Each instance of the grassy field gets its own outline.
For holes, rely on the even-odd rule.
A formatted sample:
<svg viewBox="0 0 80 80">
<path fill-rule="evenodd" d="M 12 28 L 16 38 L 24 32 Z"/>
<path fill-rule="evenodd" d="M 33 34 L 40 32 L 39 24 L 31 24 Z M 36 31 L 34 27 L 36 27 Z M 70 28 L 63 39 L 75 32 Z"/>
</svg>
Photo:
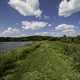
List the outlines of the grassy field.
<svg viewBox="0 0 80 80">
<path fill-rule="evenodd" d="M 65 43 L 58 41 L 50 41 L 44 40 L 46 41 L 40 41 L 36 42 L 38 41 L 32 43 L 32 45 L 21 47 L 23 48 L 18 48 L 9 52 L 8 52 L 4 54 L 0 54 L 0 80 L 80 80 L 80 44 L 74 43 Z"/>
</svg>

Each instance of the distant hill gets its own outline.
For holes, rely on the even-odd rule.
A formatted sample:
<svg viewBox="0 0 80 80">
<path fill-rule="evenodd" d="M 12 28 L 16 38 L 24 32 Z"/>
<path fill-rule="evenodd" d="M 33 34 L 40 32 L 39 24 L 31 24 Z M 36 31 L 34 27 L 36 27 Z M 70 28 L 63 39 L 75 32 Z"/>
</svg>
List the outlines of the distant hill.
<svg viewBox="0 0 80 80">
<path fill-rule="evenodd" d="M 29 36 L 27 37 L 0 37 L 0 40 L 1 42 L 4 41 L 2 42 L 7 41 L 36 41 L 39 40 L 37 41 L 45 40 L 49 40 L 54 39 L 52 40 L 56 39 L 56 37 L 44 36 Z"/>
</svg>

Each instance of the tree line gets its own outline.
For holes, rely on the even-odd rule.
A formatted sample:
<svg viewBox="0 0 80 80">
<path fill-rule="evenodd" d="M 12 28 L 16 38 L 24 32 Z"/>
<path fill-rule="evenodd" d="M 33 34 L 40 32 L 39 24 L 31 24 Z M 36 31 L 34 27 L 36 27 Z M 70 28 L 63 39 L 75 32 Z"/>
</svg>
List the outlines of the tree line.
<svg viewBox="0 0 80 80">
<path fill-rule="evenodd" d="M 55 41 L 59 40 L 57 41 L 68 42 L 74 42 L 79 43 L 80 41 L 80 36 L 72 37 L 68 37 L 64 35 L 63 37 L 58 37 L 44 36 L 36 36 L 22 37 L 0 37 L 0 42 L 4 42 L 17 41 L 39 41 L 44 40 Z"/>
</svg>

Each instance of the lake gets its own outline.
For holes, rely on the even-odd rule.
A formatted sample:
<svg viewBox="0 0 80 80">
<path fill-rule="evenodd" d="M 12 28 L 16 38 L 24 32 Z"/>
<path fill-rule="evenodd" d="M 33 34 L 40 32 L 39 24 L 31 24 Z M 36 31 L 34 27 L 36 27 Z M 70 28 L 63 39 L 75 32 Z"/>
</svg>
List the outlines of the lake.
<svg viewBox="0 0 80 80">
<path fill-rule="evenodd" d="M 13 49 L 27 45 L 31 44 L 33 42 L 0 42 L 0 53 L 6 52 Z"/>
</svg>

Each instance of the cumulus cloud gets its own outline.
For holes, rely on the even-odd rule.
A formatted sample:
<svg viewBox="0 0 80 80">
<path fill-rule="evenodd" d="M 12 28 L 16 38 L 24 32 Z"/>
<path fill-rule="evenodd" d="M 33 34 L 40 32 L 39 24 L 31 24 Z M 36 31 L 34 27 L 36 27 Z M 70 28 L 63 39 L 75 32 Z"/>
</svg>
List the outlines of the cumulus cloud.
<svg viewBox="0 0 80 80">
<path fill-rule="evenodd" d="M 62 16 L 67 17 L 73 14 L 74 13 L 79 12 L 80 10 L 80 0 L 62 0 L 60 4 L 59 5 L 59 13 L 58 11 L 59 16 Z"/>
<path fill-rule="evenodd" d="M 37 35 L 44 36 L 49 36 L 58 37 L 62 37 L 64 35 L 61 33 L 56 31 L 50 32 L 51 31 L 47 32 L 37 32 L 33 34 L 35 35 L 39 36 Z"/>
<path fill-rule="evenodd" d="M 55 30 L 56 32 L 61 34 L 62 35 L 72 36 L 76 36 L 78 33 L 74 25 L 62 24 L 58 25 L 56 28 L 55 26 Z"/>
<path fill-rule="evenodd" d="M 9 0 L 8 4 L 13 8 L 18 11 L 21 15 L 26 16 L 33 16 L 40 17 L 42 13 L 42 11 L 41 11 L 39 6 L 40 4 L 39 5 L 39 0 Z"/>
<path fill-rule="evenodd" d="M 37 32 L 33 34 L 35 35 L 39 36 L 37 35 L 44 36 L 49 36 L 49 32 Z"/>
<path fill-rule="evenodd" d="M 55 28 L 55 29 L 59 31 L 66 32 L 73 32 L 75 30 L 75 26 L 71 25 L 63 24 L 59 25 Z"/>
<path fill-rule="evenodd" d="M 0 36 L 4 37 L 8 37 L 9 35 L 9 37 L 16 36 L 18 33 L 19 35 L 19 29 L 14 28 L 10 27 L 8 28 L 2 32 L 1 32 Z"/>
<path fill-rule="evenodd" d="M 43 28 L 48 26 L 48 23 L 47 22 L 39 21 L 22 21 L 22 28 L 26 30 L 29 29 L 35 30 L 38 29 Z"/>
</svg>

